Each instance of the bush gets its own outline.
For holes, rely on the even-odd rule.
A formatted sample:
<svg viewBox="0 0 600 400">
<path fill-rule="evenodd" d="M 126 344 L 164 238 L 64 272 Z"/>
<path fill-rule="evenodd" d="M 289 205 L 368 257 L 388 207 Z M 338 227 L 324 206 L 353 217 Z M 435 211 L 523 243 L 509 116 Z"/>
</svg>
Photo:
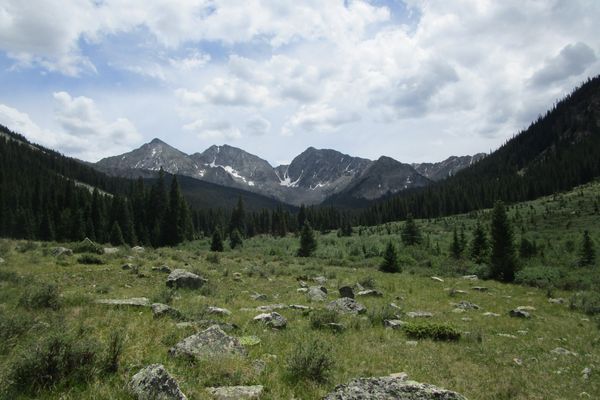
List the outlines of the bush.
<svg viewBox="0 0 600 400">
<path fill-rule="evenodd" d="M 516 283 L 522 284 L 534 287 L 541 288 L 553 287 L 560 281 L 560 274 L 558 270 L 547 267 L 537 266 L 535 267 L 529 267 L 517 272 L 515 279 Z"/>
<path fill-rule="evenodd" d="M 409 338 L 416 339 L 429 339 L 441 341 L 456 341 L 460 339 L 461 333 L 455 328 L 448 325 L 440 324 L 426 324 L 420 325 L 409 323 L 404 326 L 404 331 Z"/>
<path fill-rule="evenodd" d="M 310 327 L 314 329 L 323 329 L 326 324 L 335 323 L 339 323 L 340 317 L 338 313 L 334 311 L 330 310 L 317 310 L 312 313 L 311 314 L 309 319 Z"/>
<path fill-rule="evenodd" d="M 105 352 L 101 367 L 103 371 L 110 373 L 118 372 L 119 366 L 119 362 L 123 351 L 124 343 L 124 335 L 122 331 L 117 330 L 111 332 L 109 339 L 108 345 Z"/>
<path fill-rule="evenodd" d="M 21 313 L 14 313 L 10 314 L 0 311 L 0 354 L 3 354 L 11 345 L 12 340 L 22 335 L 30 329 L 33 324 L 33 321 Z"/>
<path fill-rule="evenodd" d="M 331 349 L 322 342 L 315 340 L 307 342 L 301 341 L 294 349 L 287 360 L 286 367 L 286 375 L 289 380 L 294 383 L 304 380 L 308 380 L 320 383 L 327 381 L 334 365 Z"/>
<path fill-rule="evenodd" d="M 576 309 L 585 313 L 592 316 L 600 314 L 600 293 L 591 291 L 585 292 L 580 292 L 573 295 L 570 300 L 570 305 L 571 309 Z"/>
<path fill-rule="evenodd" d="M 398 311 L 389 305 L 385 305 L 379 308 L 372 308 L 368 311 L 367 316 L 372 325 L 375 326 L 383 325 L 385 320 L 397 319 L 396 315 Z"/>
<path fill-rule="evenodd" d="M 77 263 L 88 265 L 99 265 L 104 264 L 103 260 L 100 258 L 96 256 L 89 254 L 85 254 L 81 256 L 77 259 Z"/>
<path fill-rule="evenodd" d="M 76 338 L 63 332 L 56 332 L 47 337 L 41 339 L 37 342 L 21 349 L 20 353 L 9 367 L 9 391 L 16 393 L 31 393 L 48 388 L 60 383 L 68 385 L 87 381 L 94 376 L 95 363 L 98 347 L 96 342 Z"/>
<path fill-rule="evenodd" d="M 61 303 L 60 294 L 57 286 L 52 284 L 43 284 L 45 285 L 31 287 L 27 292 L 23 294 L 19 301 L 19 305 L 20 305 L 28 309 L 34 309 L 49 308 L 55 310 L 60 309 Z"/>
</svg>

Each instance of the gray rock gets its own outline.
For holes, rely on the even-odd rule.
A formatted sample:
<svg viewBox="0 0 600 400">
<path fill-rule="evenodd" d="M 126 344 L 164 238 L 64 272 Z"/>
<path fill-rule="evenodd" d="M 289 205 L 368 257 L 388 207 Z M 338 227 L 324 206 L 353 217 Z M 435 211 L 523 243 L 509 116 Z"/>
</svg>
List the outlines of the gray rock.
<svg viewBox="0 0 600 400">
<path fill-rule="evenodd" d="M 430 318 L 434 315 L 432 313 L 423 311 L 410 311 L 412 312 L 407 312 L 406 315 L 411 318 Z"/>
<path fill-rule="evenodd" d="M 436 281 L 437 282 L 444 282 L 444 280 L 443 279 L 436 276 L 432 276 L 431 279 L 432 280 Z"/>
<path fill-rule="evenodd" d="M 285 328 L 287 324 L 287 319 L 275 311 L 270 313 L 266 313 L 260 314 L 254 317 L 252 321 L 261 322 L 268 326 L 273 328 L 280 329 Z"/>
<path fill-rule="evenodd" d="M 584 380 L 588 380 L 590 377 L 592 373 L 592 372 L 591 368 L 587 367 L 583 369 L 581 373 L 582 373 L 582 377 Z"/>
<path fill-rule="evenodd" d="M 369 289 L 367 290 L 359 291 L 357 294 L 357 296 L 364 297 L 382 297 L 383 295 L 383 293 L 377 290 Z"/>
<path fill-rule="evenodd" d="M 353 299 L 349 298 L 339 298 L 327 304 L 326 308 L 333 311 L 344 314 L 361 314 L 366 312 L 366 308 L 362 304 L 357 302 Z"/>
<path fill-rule="evenodd" d="M 320 285 L 325 285 L 327 282 L 327 278 L 326 278 L 323 276 L 318 276 L 314 278 L 313 277 L 313 281 L 319 284 Z"/>
<path fill-rule="evenodd" d="M 474 286 L 473 288 L 472 286 L 472 290 L 483 292 L 487 292 L 489 289 L 486 287 Z"/>
<path fill-rule="evenodd" d="M 522 311 L 535 311 L 536 309 L 535 307 L 531 306 L 519 306 L 515 309 Z"/>
<path fill-rule="evenodd" d="M 285 309 L 288 307 L 287 305 L 283 304 L 272 304 L 270 305 L 265 305 L 256 307 L 256 310 L 262 312 L 271 312 L 276 310 Z"/>
<path fill-rule="evenodd" d="M 108 248 L 103 248 L 103 253 L 106 254 L 115 254 L 119 252 L 119 249 L 114 247 L 106 247 Z"/>
<path fill-rule="evenodd" d="M 158 364 L 153 364 L 144 368 L 134 375 L 128 386 L 129 392 L 138 400 L 187 400 L 186 396 L 182 393 L 176 381 L 168 373 L 162 365 Z"/>
<path fill-rule="evenodd" d="M 207 309 L 207 313 L 210 314 L 224 316 L 228 316 L 232 314 L 228 309 L 217 307 L 209 306 Z"/>
<path fill-rule="evenodd" d="M 63 247 L 56 247 L 51 250 L 51 255 L 58 257 L 61 256 L 71 256 L 73 255 L 73 251 L 70 249 Z"/>
<path fill-rule="evenodd" d="M 302 288 L 298 288 L 295 290 L 299 293 L 308 293 L 309 289 L 308 288 L 300 287 Z"/>
<path fill-rule="evenodd" d="M 348 286 L 343 286 L 338 289 L 340 296 L 341 297 L 354 298 L 355 296 L 352 287 Z"/>
<path fill-rule="evenodd" d="M 561 347 L 558 347 L 554 349 L 550 352 L 552 353 L 560 355 L 564 355 L 577 356 L 577 353 L 571 351 Z"/>
<path fill-rule="evenodd" d="M 465 310 L 480 309 L 480 306 L 477 305 L 473 303 L 466 301 L 460 301 L 460 302 L 456 304 L 456 306 L 457 308 Z"/>
<path fill-rule="evenodd" d="M 509 311 L 509 316 L 516 318 L 523 318 L 527 319 L 531 317 L 531 315 L 526 311 L 518 309 L 514 309 Z"/>
<path fill-rule="evenodd" d="M 393 319 L 391 320 L 384 320 L 384 325 L 386 328 L 395 329 L 403 329 L 401 328 L 407 324 L 407 323 L 401 320 L 397 319 Z"/>
<path fill-rule="evenodd" d="M 256 386 L 241 386 L 219 387 L 216 388 L 210 387 L 205 390 L 212 395 L 214 399 L 219 400 L 234 400 L 259 399 L 262 394 L 263 390 L 263 386 L 258 385 Z"/>
<path fill-rule="evenodd" d="M 122 270 L 130 270 L 134 269 L 134 265 L 130 263 L 125 263 L 127 264 L 123 264 L 121 267 Z"/>
<path fill-rule="evenodd" d="M 6 263 L 4 262 L 6 261 L 2 258 L 0 258 L 0 264 Z"/>
<path fill-rule="evenodd" d="M 308 306 L 303 305 L 291 304 L 293 305 L 289 305 L 290 310 L 291 309 L 305 311 L 311 310 L 312 308 Z"/>
<path fill-rule="evenodd" d="M 298 282 L 299 286 L 302 288 L 308 288 L 308 284 L 305 282 L 301 280 L 299 281 Z"/>
<path fill-rule="evenodd" d="M 549 298 L 548 301 L 549 303 L 554 304 L 564 304 L 566 303 L 566 299 L 562 298 Z"/>
<path fill-rule="evenodd" d="M 196 289 L 201 287 L 209 281 L 197 275 L 186 270 L 181 269 L 177 269 L 170 273 L 167 279 L 166 286 L 173 288 L 183 288 Z"/>
<path fill-rule="evenodd" d="M 246 349 L 241 344 L 237 338 L 229 336 L 217 325 L 214 325 L 209 328 L 199 333 L 188 337 L 174 346 L 169 351 L 170 356 L 181 356 L 189 358 L 198 358 L 200 359 L 218 356 L 236 355 L 241 356 L 246 356 Z"/>
<path fill-rule="evenodd" d="M 501 314 L 491 312 L 486 312 L 482 315 L 486 316 L 497 317 L 501 316 L 499 315 Z"/>
<path fill-rule="evenodd" d="M 376 400 L 466 400 L 466 398 L 458 393 L 439 388 L 432 385 L 407 380 L 402 376 L 386 376 L 388 377 L 370 378 L 358 378 L 353 380 L 347 384 L 337 386 L 334 391 L 327 395 L 323 400 L 363 400 L 365 399 Z"/>
<path fill-rule="evenodd" d="M 462 277 L 462 279 L 467 280 L 473 281 L 477 281 L 478 280 L 478 276 L 476 275 L 466 275 Z"/>
<path fill-rule="evenodd" d="M 323 288 L 316 286 L 311 286 L 308 291 L 307 296 L 309 300 L 314 302 L 321 301 L 325 301 L 327 298 L 327 292 L 321 289 Z"/>
<path fill-rule="evenodd" d="M 153 303 L 151 306 L 154 319 L 155 318 L 170 317 L 174 319 L 179 320 L 183 319 L 182 314 L 177 310 L 165 304 L 157 303 Z"/>
<path fill-rule="evenodd" d="M 96 300 L 96 304 L 101 304 L 117 306 L 140 307 L 150 307 L 151 303 L 149 299 L 144 297 L 139 298 L 117 299 L 102 299 Z"/>
<path fill-rule="evenodd" d="M 141 253 L 145 251 L 146 250 L 142 247 L 140 246 L 136 246 L 131 249 L 131 250 L 136 253 Z"/>
<path fill-rule="evenodd" d="M 166 265 L 162 265 L 157 267 L 152 267 L 152 271 L 157 272 L 165 273 L 169 273 L 169 274 L 173 271 Z"/>
<path fill-rule="evenodd" d="M 267 295 L 263 294 L 256 293 L 250 296 L 253 300 L 260 301 L 264 301 L 268 299 Z"/>
</svg>

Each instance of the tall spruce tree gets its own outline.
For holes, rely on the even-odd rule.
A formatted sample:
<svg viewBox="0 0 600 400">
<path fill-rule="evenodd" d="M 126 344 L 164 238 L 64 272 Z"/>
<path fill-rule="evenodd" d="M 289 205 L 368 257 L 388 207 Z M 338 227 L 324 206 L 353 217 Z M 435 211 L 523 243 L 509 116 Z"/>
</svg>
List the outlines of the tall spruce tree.
<svg viewBox="0 0 600 400">
<path fill-rule="evenodd" d="M 114 221 L 111 229 L 110 236 L 110 243 L 115 246 L 119 246 L 125 244 L 125 242 L 123 236 L 122 231 L 117 221 Z"/>
<path fill-rule="evenodd" d="M 161 231 L 162 235 L 162 239 L 161 243 L 168 246 L 173 246 L 178 244 L 187 239 L 187 233 L 190 215 L 186 211 L 187 205 L 181 193 L 177 178 L 176 176 L 173 176 L 169 195 L 169 203 L 167 211 L 164 215 L 162 223 L 162 227 Z"/>
<path fill-rule="evenodd" d="M 314 232 L 308 221 L 305 221 L 300 234 L 300 247 L 297 252 L 297 256 L 302 257 L 309 257 L 313 254 L 317 247 L 317 243 L 314 234 Z"/>
<path fill-rule="evenodd" d="M 408 214 L 406 221 L 401 232 L 401 238 L 403 243 L 408 246 L 415 245 L 421 243 L 422 239 L 420 231 L 413 218 L 412 214 Z"/>
<path fill-rule="evenodd" d="M 379 268 L 380 271 L 390 273 L 396 273 L 401 272 L 401 269 L 396 248 L 390 240 L 387 245 L 384 254 L 382 263 Z"/>
<path fill-rule="evenodd" d="M 243 200 L 241 196 L 240 196 L 236 205 L 236 207 L 232 210 L 229 227 L 229 232 L 231 233 L 236 229 L 241 236 L 246 236 L 246 217 L 245 213 Z"/>
<path fill-rule="evenodd" d="M 478 264 L 482 264 L 486 262 L 489 254 L 489 244 L 487 236 L 479 220 L 477 222 L 473 232 L 473 238 L 471 243 L 470 256 L 471 260 L 472 260 Z"/>
<path fill-rule="evenodd" d="M 222 236 L 219 228 L 217 227 L 213 232 L 211 241 L 211 245 L 210 250 L 214 252 L 223 252 L 224 250 L 224 246 Z"/>
<path fill-rule="evenodd" d="M 515 275 L 517 268 L 517 262 L 512 228 L 508 219 L 505 207 L 503 202 L 497 201 L 493 209 L 491 227 L 492 247 L 490 271 L 490 275 L 494 279 L 505 282 L 510 282 L 514 281 Z"/>
<path fill-rule="evenodd" d="M 457 231 L 456 226 L 455 226 L 453 230 L 453 239 L 450 248 L 450 252 L 453 258 L 458 259 L 460 259 L 462 255 L 463 251 L 463 249 L 461 241 Z"/>
<path fill-rule="evenodd" d="M 595 264 L 595 251 L 594 244 L 591 238 L 588 230 L 585 230 L 583 234 L 580 255 L 579 264 L 583 266 L 589 266 Z"/>
</svg>

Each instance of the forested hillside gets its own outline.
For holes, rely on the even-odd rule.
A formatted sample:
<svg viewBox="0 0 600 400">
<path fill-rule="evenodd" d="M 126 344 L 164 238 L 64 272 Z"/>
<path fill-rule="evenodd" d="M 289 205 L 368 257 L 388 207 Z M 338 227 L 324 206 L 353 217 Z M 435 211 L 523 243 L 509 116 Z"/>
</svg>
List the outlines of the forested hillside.
<svg viewBox="0 0 600 400">
<path fill-rule="evenodd" d="M 388 221 L 403 219 L 409 214 L 420 217 L 431 217 L 461 213 L 491 207 L 495 201 L 500 199 L 509 202 L 523 201 L 566 190 L 587 182 L 600 175 L 600 76 L 590 79 L 530 125 L 527 129 L 514 137 L 496 151 L 474 165 L 441 182 L 423 189 L 408 191 L 373 206 L 360 215 L 360 224 L 372 225 Z M 343 204 L 345 199 L 337 199 Z"/>
</svg>

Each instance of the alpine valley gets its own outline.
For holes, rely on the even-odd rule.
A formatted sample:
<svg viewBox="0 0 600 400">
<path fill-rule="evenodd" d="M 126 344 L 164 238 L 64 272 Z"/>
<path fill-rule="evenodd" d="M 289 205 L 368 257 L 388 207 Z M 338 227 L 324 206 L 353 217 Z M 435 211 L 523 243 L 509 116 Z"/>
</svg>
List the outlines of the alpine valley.
<svg viewBox="0 0 600 400">
<path fill-rule="evenodd" d="M 103 159 L 91 165 L 100 171 L 113 176 L 132 178 L 140 176 L 147 178 L 156 177 L 161 169 L 171 174 L 184 176 L 226 187 L 239 189 L 275 199 L 281 202 L 297 206 L 302 204 L 313 205 L 326 201 L 330 196 L 343 194 L 357 200 L 369 201 L 392 195 L 407 189 L 423 187 L 452 175 L 485 157 L 485 153 L 480 153 L 472 156 L 452 157 L 436 163 L 406 164 L 385 156 L 373 161 L 365 158 L 355 157 L 330 149 L 317 149 L 310 147 L 294 158 L 289 165 L 271 166 L 266 160 L 238 148 L 227 145 L 213 145 L 201 153 L 187 154 L 158 139 L 154 139 L 131 152 Z"/>
</svg>

